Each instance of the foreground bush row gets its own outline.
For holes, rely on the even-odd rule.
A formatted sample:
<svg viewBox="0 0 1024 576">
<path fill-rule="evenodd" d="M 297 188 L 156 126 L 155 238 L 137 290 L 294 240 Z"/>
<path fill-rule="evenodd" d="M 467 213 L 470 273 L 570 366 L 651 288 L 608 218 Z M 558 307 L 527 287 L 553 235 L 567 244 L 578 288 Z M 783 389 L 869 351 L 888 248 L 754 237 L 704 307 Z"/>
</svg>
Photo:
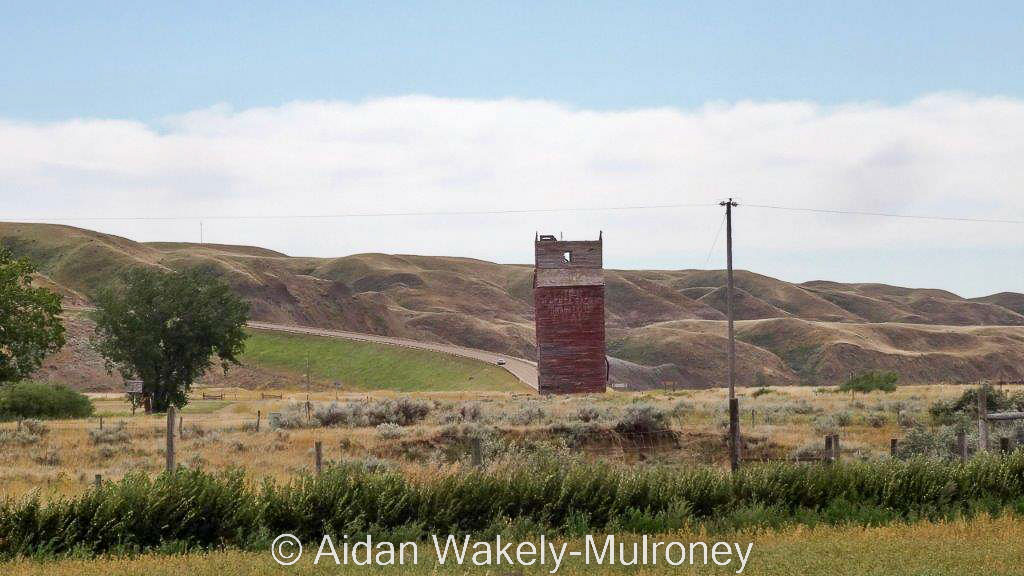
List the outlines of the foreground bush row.
<svg viewBox="0 0 1024 576">
<path fill-rule="evenodd" d="M 0 503 L 0 557 L 92 554 L 221 547 L 262 548 L 277 534 L 289 532 L 311 541 L 326 533 L 356 536 L 371 532 L 376 539 L 420 539 L 429 534 L 470 533 L 483 538 L 498 533 L 514 536 L 534 532 L 572 536 L 591 531 L 662 532 L 700 525 L 714 531 L 756 526 L 775 527 L 793 523 L 868 524 L 943 518 L 1024 507 L 1024 451 L 1004 457 L 982 456 L 964 464 L 922 460 L 849 463 L 833 466 L 774 464 L 752 466 L 733 476 L 716 469 L 620 469 L 601 464 L 565 463 L 553 457 L 477 470 L 451 471 L 431 480 L 415 481 L 391 470 L 370 470 L 356 463 L 331 467 L 319 476 L 304 476 L 286 484 L 248 482 L 240 472 L 212 475 L 195 469 L 151 478 L 138 473 L 73 498 L 44 504 L 36 498 Z"/>
</svg>

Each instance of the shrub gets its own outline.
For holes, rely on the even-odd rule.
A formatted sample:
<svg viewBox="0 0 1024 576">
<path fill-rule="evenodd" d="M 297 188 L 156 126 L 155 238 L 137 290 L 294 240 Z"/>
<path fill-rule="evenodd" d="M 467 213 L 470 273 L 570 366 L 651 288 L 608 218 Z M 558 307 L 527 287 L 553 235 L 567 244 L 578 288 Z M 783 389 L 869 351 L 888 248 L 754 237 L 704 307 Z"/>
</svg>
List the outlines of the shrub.
<svg viewBox="0 0 1024 576">
<path fill-rule="evenodd" d="M 39 436 L 43 436 L 49 433 L 49 429 L 43 421 L 36 419 L 28 419 L 21 422 L 21 427 L 30 434 Z"/>
<path fill-rule="evenodd" d="M 599 424 L 595 422 L 571 421 L 570 422 L 558 423 L 551 425 L 550 430 L 553 435 L 561 437 L 564 440 L 567 447 L 577 448 L 587 444 L 597 438 L 602 438 L 599 435 L 602 430 Z"/>
<path fill-rule="evenodd" d="M 198 439 L 206 436 L 206 430 L 198 423 L 194 422 L 190 422 L 182 426 L 179 432 L 179 437 L 184 440 L 187 439 Z"/>
<path fill-rule="evenodd" d="M 292 401 L 280 412 L 276 414 L 272 413 L 268 419 L 268 423 L 272 429 L 293 429 L 306 428 L 308 421 L 305 414 L 305 404 Z"/>
<path fill-rule="evenodd" d="M 821 410 L 815 407 L 804 399 L 799 399 L 788 407 L 794 414 L 803 415 L 813 414 Z"/>
<path fill-rule="evenodd" d="M 814 419 L 812 426 L 817 434 L 826 434 L 835 432 L 849 423 L 842 418 L 839 413 L 823 416 L 819 416 Z"/>
<path fill-rule="evenodd" d="M 0 386 L 0 420 L 10 420 L 26 418 L 84 418 L 92 415 L 94 408 L 88 397 L 63 385 L 30 381 L 24 381 Z"/>
<path fill-rule="evenodd" d="M 58 466 L 61 462 L 61 458 L 59 452 L 55 449 L 50 448 L 39 454 L 33 455 L 33 461 L 39 465 L 48 466 Z"/>
<path fill-rule="evenodd" d="M 388 439 L 388 440 L 401 438 L 404 434 L 404 429 L 399 425 L 391 423 L 382 423 L 375 427 L 377 436 L 383 439 Z"/>
<path fill-rule="evenodd" d="M 685 400 L 677 400 L 673 405 L 669 411 L 670 415 L 674 417 L 680 417 L 693 410 L 693 406 Z"/>
<path fill-rule="evenodd" d="M 865 423 L 869 426 L 873 428 L 882 428 L 888 423 L 888 419 L 884 413 L 873 413 L 865 416 Z"/>
<path fill-rule="evenodd" d="M 390 423 L 405 426 L 413 424 L 422 420 L 428 415 L 431 409 L 431 404 L 425 400 L 406 397 L 401 397 L 395 400 L 390 399 L 372 404 L 370 414 L 371 425 L 382 423 Z"/>
<path fill-rule="evenodd" d="M 348 424 L 351 422 L 352 418 L 351 410 L 348 408 L 354 404 L 350 403 L 343 405 L 336 402 L 331 402 L 330 404 L 317 406 L 313 412 L 313 417 L 322 427 L 330 427 Z"/>
<path fill-rule="evenodd" d="M 790 458 L 799 461 L 807 461 L 820 460 L 824 458 L 824 448 L 819 442 L 805 444 L 791 451 Z"/>
<path fill-rule="evenodd" d="M 943 428 L 936 430 L 929 430 L 921 426 L 914 426 L 907 431 L 902 441 L 898 446 L 898 456 L 902 458 L 908 458 L 920 456 L 937 459 L 949 459 L 953 457 L 953 447 L 955 443 L 955 432 L 950 428 Z"/>
<path fill-rule="evenodd" d="M 839 386 L 839 391 L 848 391 L 852 393 L 861 392 L 865 393 L 875 391 L 891 392 L 896 390 L 899 377 L 898 373 L 890 371 L 865 371 L 852 377 L 848 380 Z"/>
<path fill-rule="evenodd" d="M 393 399 L 353 401 L 340 404 L 333 402 L 326 406 L 318 407 L 314 412 L 314 417 L 321 426 L 346 426 L 355 427 L 376 426 L 383 423 L 389 423 L 401 426 L 407 426 L 423 420 L 430 413 L 431 405 L 427 401 L 406 397 Z"/>
<path fill-rule="evenodd" d="M 29 446 L 39 443 L 42 439 L 42 435 L 34 434 L 24 429 L 17 429 L 13 430 L 3 429 L 0 432 L 0 446 L 16 445 L 17 446 Z"/>
<path fill-rule="evenodd" d="M 628 406 L 615 425 L 615 430 L 620 433 L 643 434 L 650 434 L 665 431 L 667 427 L 667 415 L 663 410 L 651 404 L 642 403 Z"/>
<path fill-rule="evenodd" d="M 102 430 L 96 429 L 89 430 L 90 439 L 94 445 L 108 445 L 129 443 L 132 439 L 124 421 L 119 421 L 116 425 L 110 426 Z"/>
<path fill-rule="evenodd" d="M 940 399 L 932 403 L 928 409 L 929 414 L 933 422 L 940 425 L 948 425 L 954 422 L 958 419 L 958 415 L 954 405 L 954 401 Z"/>
<path fill-rule="evenodd" d="M 832 415 L 834 419 L 837 426 L 842 427 L 846 427 L 851 424 L 853 419 L 852 414 L 848 411 L 839 411 Z"/>
<path fill-rule="evenodd" d="M 585 423 L 593 422 L 599 419 L 601 414 L 597 407 L 596 407 L 591 404 L 582 404 L 578 406 L 576 415 L 578 420 Z"/>
<path fill-rule="evenodd" d="M 511 422 L 520 425 L 529 425 L 535 423 L 544 421 L 547 417 L 547 410 L 542 406 L 536 403 L 526 403 L 520 407 L 519 410 L 510 417 Z"/>
<path fill-rule="evenodd" d="M 957 400 L 939 400 L 933 403 L 928 410 L 930 415 L 935 423 L 946 425 L 953 424 L 966 416 L 972 419 L 977 418 L 978 391 L 979 387 L 965 389 Z M 1024 396 L 1020 393 L 1009 396 L 1003 391 L 986 384 L 986 405 L 989 412 L 1024 410 Z"/>
<path fill-rule="evenodd" d="M 463 422 L 474 422 L 479 421 L 482 417 L 482 405 L 478 402 L 463 402 L 459 408 L 459 414 Z"/>
<path fill-rule="evenodd" d="M 273 441 L 271 446 L 273 450 L 278 451 L 287 450 L 290 446 L 290 433 L 283 429 L 276 429 Z"/>
<path fill-rule="evenodd" d="M 897 421 L 898 425 L 902 428 L 908 428 L 917 427 L 919 424 L 918 420 L 911 414 L 907 412 L 898 413 Z"/>
</svg>

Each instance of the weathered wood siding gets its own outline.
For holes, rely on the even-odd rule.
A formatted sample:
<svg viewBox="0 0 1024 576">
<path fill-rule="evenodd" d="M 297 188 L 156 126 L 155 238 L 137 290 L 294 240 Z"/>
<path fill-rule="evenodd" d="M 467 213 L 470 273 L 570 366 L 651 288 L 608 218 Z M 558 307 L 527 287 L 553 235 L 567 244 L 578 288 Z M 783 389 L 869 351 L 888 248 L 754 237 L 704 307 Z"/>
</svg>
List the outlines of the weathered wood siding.
<svg viewBox="0 0 1024 576">
<path fill-rule="evenodd" d="M 602 241 L 578 241 L 540 240 L 535 243 L 535 255 L 536 269 L 551 269 L 580 268 L 599 269 L 603 268 L 602 255 Z M 571 260 L 567 262 L 564 257 L 566 253 L 571 253 Z"/>
<path fill-rule="evenodd" d="M 567 241 L 541 240 L 536 243 L 536 266 L 534 288 L 535 317 L 538 348 L 538 383 L 541 394 L 592 393 L 604 392 L 607 382 L 607 370 L 604 317 L 604 285 L 602 269 L 601 241 Z M 565 252 L 571 252 L 570 260 L 565 259 Z"/>
</svg>

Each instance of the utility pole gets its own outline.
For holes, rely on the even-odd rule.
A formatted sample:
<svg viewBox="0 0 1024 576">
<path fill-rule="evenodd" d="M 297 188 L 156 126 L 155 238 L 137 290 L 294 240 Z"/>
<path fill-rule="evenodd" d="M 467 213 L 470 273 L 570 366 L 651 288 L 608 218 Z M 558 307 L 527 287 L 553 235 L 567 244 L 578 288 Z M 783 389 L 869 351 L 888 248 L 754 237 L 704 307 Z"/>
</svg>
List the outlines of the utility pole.
<svg viewBox="0 0 1024 576">
<path fill-rule="evenodd" d="M 732 471 L 738 470 L 740 461 L 740 429 L 738 400 L 735 395 L 735 373 L 736 369 L 734 323 L 734 310 L 733 303 L 734 289 L 732 239 L 732 208 L 739 205 L 731 198 L 719 204 L 726 208 L 727 260 L 727 308 L 729 373 L 728 377 L 729 389 L 729 434 L 730 466 Z"/>
<path fill-rule="evenodd" d="M 305 405 L 308 423 L 311 419 L 311 413 L 310 390 L 311 385 L 310 372 L 310 357 L 309 352 L 307 349 L 305 358 L 306 370 L 306 400 Z"/>
<path fill-rule="evenodd" d="M 308 400 L 308 395 L 310 391 L 311 378 L 310 373 L 310 357 L 308 349 L 306 352 L 305 363 L 306 382 L 307 398 Z"/>
<path fill-rule="evenodd" d="M 204 225 L 202 220 L 199 221 L 200 233 L 200 244 L 204 244 Z"/>
</svg>

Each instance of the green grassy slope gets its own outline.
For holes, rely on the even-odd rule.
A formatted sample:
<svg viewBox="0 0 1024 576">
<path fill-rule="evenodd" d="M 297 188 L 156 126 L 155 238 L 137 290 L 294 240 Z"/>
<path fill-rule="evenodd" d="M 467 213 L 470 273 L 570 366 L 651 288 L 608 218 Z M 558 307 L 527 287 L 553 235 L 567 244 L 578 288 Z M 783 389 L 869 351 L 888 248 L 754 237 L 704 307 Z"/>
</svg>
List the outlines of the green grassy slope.
<svg viewBox="0 0 1024 576">
<path fill-rule="evenodd" d="M 307 352 L 309 357 L 311 378 L 316 382 L 325 383 L 341 382 L 343 389 L 413 391 L 495 391 L 524 389 L 520 382 L 505 370 L 482 362 L 431 351 L 409 349 L 373 343 L 342 340 L 324 337 L 251 330 L 242 359 L 243 364 L 261 371 L 288 373 L 292 379 L 305 374 Z"/>
</svg>

